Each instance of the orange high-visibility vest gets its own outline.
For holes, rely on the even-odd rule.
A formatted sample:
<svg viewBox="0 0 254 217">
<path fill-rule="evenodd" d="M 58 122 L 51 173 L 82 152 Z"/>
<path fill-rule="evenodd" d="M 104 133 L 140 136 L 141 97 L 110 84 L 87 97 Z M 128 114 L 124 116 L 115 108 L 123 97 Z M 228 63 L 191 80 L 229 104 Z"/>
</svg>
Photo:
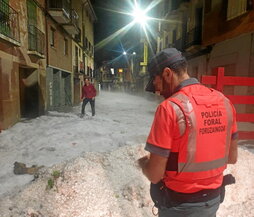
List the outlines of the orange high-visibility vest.
<svg viewBox="0 0 254 217">
<path fill-rule="evenodd" d="M 192 185 L 197 180 L 207 180 L 210 185 L 210 188 L 218 188 L 221 184 L 223 176 L 223 172 L 226 168 L 231 138 L 231 133 L 233 121 L 233 112 L 232 107 L 228 99 L 222 94 L 215 90 L 206 88 L 208 89 L 203 93 L 190 93 L 183 89 L 178 92 L 168 99 L 174 110 L 177 115 L 181 113 L 184 115 L 185 125 L 179 125 L 180 132 L 183 131 L 183 135 L 178 139 L 175 140 L 172 146 L 165 174 L 164 181 L 166 186 L 171 189 L 178 192 L 189 193 L 193 192 Z M 214 180 L 214 184 L 211 185 L 212 180 Z"/>
</svg>

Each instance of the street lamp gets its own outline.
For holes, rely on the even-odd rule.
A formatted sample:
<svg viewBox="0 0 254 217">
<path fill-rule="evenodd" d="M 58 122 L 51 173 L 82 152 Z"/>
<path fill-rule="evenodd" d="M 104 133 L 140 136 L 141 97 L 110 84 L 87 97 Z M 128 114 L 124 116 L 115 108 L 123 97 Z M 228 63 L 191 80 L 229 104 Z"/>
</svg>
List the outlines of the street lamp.
<svg viewBox="0 0 254 217">
<path fill-rule="evenodd" d="M 136 54 L 136 52 L 133 52 L 131 56 L 131 72 L 134 77 L 134 58 Z"/>
<path fill-rule="evenodd" d="M 140 25 L 145 26 L 148 19 L 148 16 L 146 15 L 146 11 L 141 9 L 138 5 L 135 5 L 134 9 L 131 15 L 134 17 L 134 21 L 135 23 L 139 23 Z"/>
<path fill-rule="evenodd" d="M 149 7 L 145 9 L 143 9 L 138 5 L 136 1 L 135 0 L 135 4 L 133 7 L 133 12 L 130 14 L 132 15 L 134 19 L 133 22 L 139 24 L 143 30 L 141 33 L 141 43 L 143 43 L 144 47 L 144 55 L 143 53 L 144 59 L 140 64 L 142 67 L 141 72 L 145 74 L 146 72 L 147 63 L 148 53 L 148 44 L 149 42 L 147 32 L 147 28 L 149 31 L 149 25 L 148 27 L 147 21 L 153 19 L 147 15 L 147 13 L 151 8 Z"/>
<path fill-rule="evenodd" d="M 131 73 L 134 74 L 134 59 L 136 55 L 136 53 L 134 50 L 132 53 L 128 53 L 125 51 L 124 50 L 123 55 L 126 56 L 128 62 L 129 58 L 131 61 Z"/>
</svg>

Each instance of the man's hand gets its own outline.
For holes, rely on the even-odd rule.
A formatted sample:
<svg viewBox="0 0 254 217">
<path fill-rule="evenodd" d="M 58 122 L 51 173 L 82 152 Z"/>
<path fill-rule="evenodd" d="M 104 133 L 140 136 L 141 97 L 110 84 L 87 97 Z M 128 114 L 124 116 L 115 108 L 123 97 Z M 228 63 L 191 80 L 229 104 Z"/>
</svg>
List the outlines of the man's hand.
<svg viewBox="0 0 254 217">
<path fill-rule="evenodd" d="M 143 157 L 138 160 L 138 163 L 142 170 L 142 171 L 144 174 L 151 182 L 155 184 L 159 182 L 163 177 L 166 169 L 166 165 L 168 160 L 168 158 L 164 157 L 151 153 L 152 154 Z"/>
<path fill-rule="evenodd" d="M 92 100 L 96 99 L 94 98 L 96 97 L 92 97 Z"/>
<path fill-rule="evenodd" d="M 232 140 L 230 146 L 228 160 L 228 162 L 226 163 L 231 164 L 235 164 L 237 162 L 238 154 L 238 140 L 236 139 L 234 140 Z"/>
<path fill-rule="evenodd" d="M 139 166 L 140 166 L 141 169 L 143 169 L 146 165 L 149 160 L 150 156 L 149 158 L 149 155 L 147 155 L 143 157 L 139 159 L 138 158 L 138 162 L 137 160 Z"/>
</svg>

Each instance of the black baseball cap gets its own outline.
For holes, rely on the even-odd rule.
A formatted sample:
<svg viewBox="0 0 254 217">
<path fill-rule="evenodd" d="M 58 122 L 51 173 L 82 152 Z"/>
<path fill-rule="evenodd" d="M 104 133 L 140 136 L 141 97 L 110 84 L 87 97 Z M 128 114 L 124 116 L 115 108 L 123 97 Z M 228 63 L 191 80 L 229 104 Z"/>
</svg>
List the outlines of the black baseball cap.
<svg viewBox="0 0 254 217">
<path fill-rule="evenodd" d="M 145 88 L 146 91 L 151 92 L 155 92 L 155 87 L 154 89 L 153 81 L 155 76 L 160 74 L 164 68 L 169 67 L 173 64 L 179 61 L 186 61 L 185 57 L 182 56 L 182 53 L 175 48 L 167 48 L 163 50 L 162 50 L 151 59 L 149 64 L 148 65 L 148 71 L 150 74 L 150 78 Z"/>
</svg>

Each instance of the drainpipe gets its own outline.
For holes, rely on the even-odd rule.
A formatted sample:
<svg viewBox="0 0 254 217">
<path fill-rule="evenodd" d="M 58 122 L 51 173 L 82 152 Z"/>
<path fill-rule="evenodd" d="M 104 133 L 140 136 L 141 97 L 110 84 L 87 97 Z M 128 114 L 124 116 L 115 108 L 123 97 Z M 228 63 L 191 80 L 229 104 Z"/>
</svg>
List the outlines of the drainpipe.
<svg viewBox="0 0 254 217">
<path fill-rule="evenodd" d="M 47 13 L 48 7 L 48 0 L 46 0 L 45 3 L 45 28 L 46 42 L 46 67 L 48 67 L 48 57 L 49 59 L 48 50 L 48 28 L 47 21 L 48 11 Z"/>
<path fill-rule="evenodd" d="M 48 78 L 47 73 L 47 69 L 49 64 L 49 60 L 48 43 L 48 25 L 47 21 L 48 13 L 48 0 L 46 0 L 45 3 L 45 42 L 46 40 L 45 46 L 46 50 L 45 48 L 46 56 L 45 54 L 46 58 L 46 70 L 45 75 L 46 73 L 46 79 L 45 77 L 46 81 L 46 113 L 47 111 L 48 110 L 49 110 L 50 103 L 49 88 Z"/>
<path fill-rule="evenodd" d="M 253 63 L 252 59 L 254 54 L 254 48 L 253 39 L 254 35 L 252 32 L 251 34 L 251 40 L 250 45 L 249 60 L 248 74 L 247 76 L 251 77 L 254 72 L 251 71 L 252 67 L 252 61 Z"/>
</svg>

